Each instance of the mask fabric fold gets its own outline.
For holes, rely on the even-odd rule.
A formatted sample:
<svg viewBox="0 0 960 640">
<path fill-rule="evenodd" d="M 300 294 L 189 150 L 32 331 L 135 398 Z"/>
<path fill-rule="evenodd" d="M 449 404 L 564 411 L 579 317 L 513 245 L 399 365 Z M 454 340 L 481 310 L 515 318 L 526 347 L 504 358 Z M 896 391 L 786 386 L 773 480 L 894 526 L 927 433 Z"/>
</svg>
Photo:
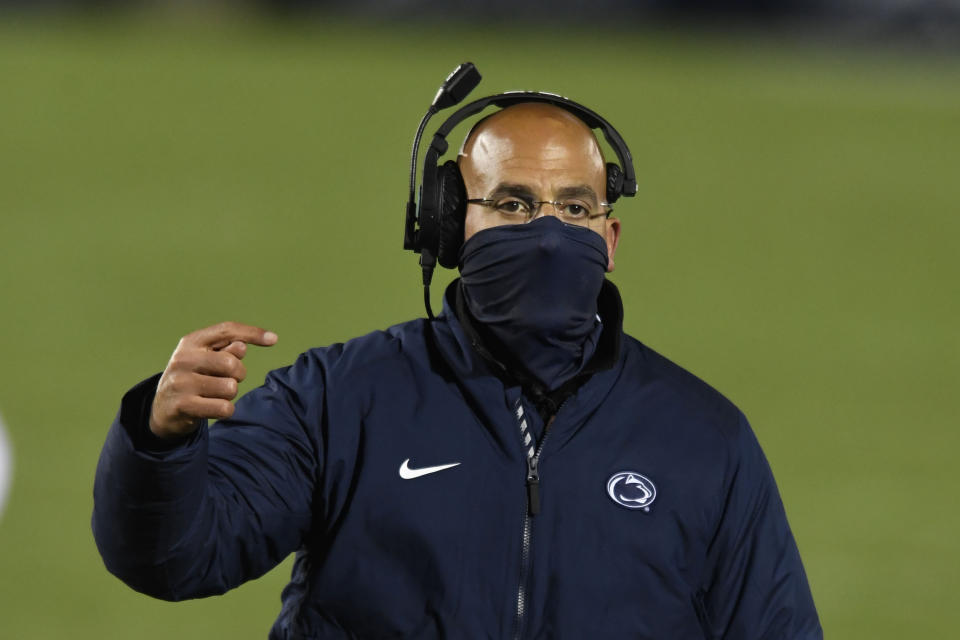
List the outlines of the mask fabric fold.
<svg viewBox="0 0 960 640">
<path fill-rule="evenodd" d="M 589 229 L 564 223 L 552 216 L 545 216 L 526 224 L 498 226 L 478 231 L 463 245 L 460 257 L 461 286 L 466 304 L 472 316 L 495 336 L 527 370 L 552 391 L 577 374 L 595 352 L 603 328 L 597 313 L 597 300 L 604 280 L 607 263 L 607 248 L 603 236 Z"/>
</svg>

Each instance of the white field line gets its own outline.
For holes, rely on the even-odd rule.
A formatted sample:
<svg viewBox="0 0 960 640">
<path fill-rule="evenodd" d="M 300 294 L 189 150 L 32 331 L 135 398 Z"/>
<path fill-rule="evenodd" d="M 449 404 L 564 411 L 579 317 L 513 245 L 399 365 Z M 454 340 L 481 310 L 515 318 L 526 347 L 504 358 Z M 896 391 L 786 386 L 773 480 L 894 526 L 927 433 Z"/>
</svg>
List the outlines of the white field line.
<svg viewBox="0 0 960 640">
<path fill-rule="evenodd" d="M 12 448 L 8 439 L 2 418 L 0 415 L 0 519 L 2 517 L 11 482 L 13 466 L 12 453 Z"/>
</svg>

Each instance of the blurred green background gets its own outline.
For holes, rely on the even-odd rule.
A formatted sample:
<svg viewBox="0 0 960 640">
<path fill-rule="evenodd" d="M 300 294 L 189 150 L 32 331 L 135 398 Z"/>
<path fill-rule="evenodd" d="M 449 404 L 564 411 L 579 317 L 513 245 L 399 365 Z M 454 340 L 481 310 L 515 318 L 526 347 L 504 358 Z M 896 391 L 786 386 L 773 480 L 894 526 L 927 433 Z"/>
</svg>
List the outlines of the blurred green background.
<svg viewBox="0 0 960 640">
<path fill-rule="evenodd" d="M 459 62 L 472 59 L 486 77 L 475 96 L 516 88 L 551 90 L 584 102 L 610 119 L 632 147 L 641 187 L 639 197 L 618 204 L 624 231 L 613 279 L 623 291 L 627 331 L 716 386 L 745 410 L 771 459 L 827 634 L 830 638 L 947 638 L 960 629 L 955 459 L 958 449 L 958 203 L 960 199 L 960 59 L 889 51 L 841 50 L 701 32 L 567 31 L 557 29 L 369 26 L 321 18 L 301 25 L 239 20 L 10 20 L 0 25 L 0 406 L 14 449 L 15 475 L 6 511 L 0 518 L 0 638 L 264 638 L 277 612 L 289 565 L 222 597 L 173 605 L 136 594 L 105 572 L 89 529 L 93 472 L 103 438 L 125 388 L 162 368 L 181 334 L 226 318 L 259 324 L 279 332 L 279 345 L 250 354 L 247 388 L 309 347 L 340 341 L 423 314 L 415 256 L 400 250 L 409 148 L 416 125 L 443 77 Z M 451 274 L 443 272 L 434 283 L 434 306 Z"/>
</svg>

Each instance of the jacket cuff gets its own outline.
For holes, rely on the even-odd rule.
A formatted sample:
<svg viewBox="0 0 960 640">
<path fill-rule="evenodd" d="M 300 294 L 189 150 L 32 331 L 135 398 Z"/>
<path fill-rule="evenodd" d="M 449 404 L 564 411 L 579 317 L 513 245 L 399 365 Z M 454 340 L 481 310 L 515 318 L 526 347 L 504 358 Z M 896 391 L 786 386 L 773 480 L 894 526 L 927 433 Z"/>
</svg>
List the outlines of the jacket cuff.
<svg viewBox="0 0 960 640">
<path fill-rule="evenodd" d="M 190 498 L 186 486 L 196 486 L 197 478 L 205 474 L 207 429 L 205 422 L 193 433 L 171 443 L 152 434 L 149 429 L 149 416 L 159 374 L 138 384 L 125 394 L 119 411 L 109 431 L 100 457 L 94 491 L 96 498 L 109 487 L 120 496 L 117 500 L 141 504 L 150 503 L 179 502 Z"/>
<path fill-rule="evenodd" d="M 158 373 L 139 383 L 128 391 L 123 397 L 119 414 L 120 425 L 126 432 L 136 451 L 149 454 L 156 454 L 162 457 L 164 453 L 172 451 L 199 439 L 198 433 L 205 428 L 205 423 L 192 433 L 187 435 L 168 438 L 162 438 L 155 435 L 149 427 L 150 415 L 159 380 L 162 374 Z"/>
</svg>

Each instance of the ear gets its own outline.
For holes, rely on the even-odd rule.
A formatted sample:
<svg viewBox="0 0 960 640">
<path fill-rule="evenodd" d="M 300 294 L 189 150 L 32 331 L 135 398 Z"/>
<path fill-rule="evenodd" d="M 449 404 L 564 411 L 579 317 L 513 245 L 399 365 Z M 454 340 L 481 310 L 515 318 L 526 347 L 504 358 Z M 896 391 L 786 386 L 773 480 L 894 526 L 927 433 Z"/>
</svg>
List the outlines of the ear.
<svg viewBox="0 0 960 640">
<path fill-rule="evenodd" d="M 619 219 L 615 218 L 610 218 L 606 220 L 605 234 L 605 240 L 607 245 L 608 259 L 607 272 L 611 272 L 615 269 L 614 259 L 614 255 L 619 242 L 621 228 Z"/>
</svg>

